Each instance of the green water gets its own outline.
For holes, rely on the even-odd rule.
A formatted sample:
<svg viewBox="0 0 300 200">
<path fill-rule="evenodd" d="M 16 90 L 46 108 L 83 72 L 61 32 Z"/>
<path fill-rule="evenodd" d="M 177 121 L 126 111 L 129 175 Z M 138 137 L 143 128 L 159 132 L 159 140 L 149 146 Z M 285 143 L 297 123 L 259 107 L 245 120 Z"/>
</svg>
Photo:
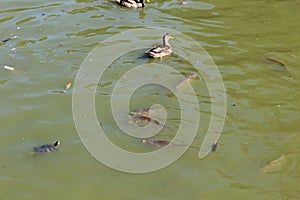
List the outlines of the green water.
<svg viewBox="0 0 300 200">
<path fill-rule="evenodd" d="M 79 1 L 9 1 L 1 3 L 0 14 L 0 36 L 1 41 L 15 34 L 19 38 L 5 42 L 0 42 L 0 82 L 1 104 L 0 121 L 1 126 L 0 155 L 0 199 L 167 199 L 300 199 L 300 178 L 299 121 L 299 88 L 300 27 L 299 0 L 282 1 L 276 0 L 254 1 L 189 1 L 183 6 L 180 1 L 152 1 L 140 10 L 123 8 L 110 1 Z M 216 152 L 201 160 L 197 157 L 198 149 L 190 148 L 178 161 L 166 168 L 153 173 L 136 175 L 118 172 L 103 165 L 90 155 L 81 142 L 76 131 L 72 115 L 72 89 L 65 94 L 56 92 L 63 89 L 66 83 L 75 81 L 76 73 L 87 54 L 103 40 L 122 31 L 147 26 L 170 28 L 182 32 L 200 43 L 212 57 L 218 66 L 223 78 L 227 94 L 227 117 L 220 141 Z M 97 92 L 97 116 L 105 122 L 104 129 L 111 133 L 110 137 L 122 146 L 130 145 L 131 151 L 145 148 L 136 140 L 123 137 L 108 114 L 107 118 L 100 115 L 109 111 L 106 106 L 111 85 L 105 83 L 113 84 L 120 78 L 123 68 L 148 61 L 131 59 L 129 63 L 120 58 L 113 65 L 107 79 L 99 84 Z M 155 100 L 160 100 L 162 104 L 179 106 L 167 90 L 154 86 L 139 90 L 131 109 L 136 109 L 144 105 L 150 106 Z M 207 128 L 210 111 L 209 97 L 202 81 L 198 79 L 192 84 L 199 97 L 202 120 L 198 134 L 193 146 L 199 146 Z M 39 144 L 49 143 L 61 140 L 59 151 L 44 155 L 33 156 L 31 152 L 33 147 Z M 288 158 L 283 164 L 280 170 L 270 173 L 262 173 L 261 169 L 265 164 L 285 154 Z M 162 61 L 175 65 L 178 61 L 184 74 L 193 71 L 174 55 Z M 179 113 L 170 108 L 171 121 L 168 125 L 175 128 Z M 151 93 L 162 91 L 159 97 L 150 98 L 142 95 Z M 285 67 L 275 61 L 266 60 L 266 55 L 285 62 Z M 6 65 L 14 67 L 14 72 L 2 68 Z M 167 138 L 172 134 L 170 130 L 166 130 Z M 127 58 L 134 58 L 134 54 L 130 54 Z"/>
</svg>

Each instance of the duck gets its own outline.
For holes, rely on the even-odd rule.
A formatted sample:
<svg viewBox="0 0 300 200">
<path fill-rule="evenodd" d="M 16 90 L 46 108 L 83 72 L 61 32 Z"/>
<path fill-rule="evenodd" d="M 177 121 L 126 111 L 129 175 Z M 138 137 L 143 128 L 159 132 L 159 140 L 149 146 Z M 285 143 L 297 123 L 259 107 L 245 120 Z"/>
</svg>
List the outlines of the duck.
<svg viewBox="0 0 300 200">
<path fill-rule="evenodd" d="M 162 59 L 162 57 L 169 55 L 172 53 L 172 47 L 169 43 L 168 40 L 174 38 L 168 33 L 166 33 L 163 37 L 163 45 L 158 45 L 152 48 L 145 53 L 147 53 L 149 57 L 155 58 L 159 58 Z"/>
<path fill-rule="evenodd" d="M 131 8 L 140 8 L 144 7 L 144 4 L 143 0 L 116 0 L 117 3 L 123 6 Z"/>
</svg>

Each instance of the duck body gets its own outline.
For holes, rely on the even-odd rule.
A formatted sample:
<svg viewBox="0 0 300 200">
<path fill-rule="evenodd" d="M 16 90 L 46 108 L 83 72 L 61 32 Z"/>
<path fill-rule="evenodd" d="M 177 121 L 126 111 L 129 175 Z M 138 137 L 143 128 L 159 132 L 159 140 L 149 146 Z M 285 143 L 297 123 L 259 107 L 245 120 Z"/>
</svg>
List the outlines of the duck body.
<svg viewBox="0 0 300 200">
<path fill-rule="evenodd" d="M 56 150 L 57 150 L 57 145 L 58 147 L 60 143 L 61 142 L 57 141 L 53 144 L 47 144 L 39 146 L 37 146 L 33 148 L 35 152 L 40 153 L 50 152 Z"/>
<path fill-rule="evenodd" d="M 158 45 L 152 48 L 145 53 L 147 53 L 149 57 L 156 58 L 161 58 L 162 60 L 162 57 L 169 55 L 172 53 L 172 46 L 168 43 L 169 39 L 174 38 L 168 33 L 163 36 L 163 45 Z"/>
<path fill-rule="evenodd" d="M 144 4 L 143 0 L 116 0 L 117 3 L 123 6 L 131 8 L 140 8 L 144 7 Z"/>
</svg>

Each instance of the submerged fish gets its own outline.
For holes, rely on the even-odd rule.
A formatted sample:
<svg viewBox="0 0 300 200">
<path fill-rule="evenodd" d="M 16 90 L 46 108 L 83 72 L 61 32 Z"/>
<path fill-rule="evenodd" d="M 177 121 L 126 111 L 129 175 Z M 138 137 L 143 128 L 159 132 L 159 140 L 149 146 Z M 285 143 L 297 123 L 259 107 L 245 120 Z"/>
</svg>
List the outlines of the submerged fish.
<svg viewBox="0 0 300 200">
<path fill-rule="evenodd" d="M 143 116 L 150 117 L 150 115 L 155 113 L 158 114 L 161 112 L 163 112 L 163 107 L 159 106 L 151 106 L 153 107 L 139 109 L 131 112 L 128 114 L 133 115 L 139 115 Z"/>
<path fill-rule="evenodd" d="M 17 36 L 12 36 L 8 38 L 1 41 L 5 43 L 13 39 L 15 39 L 19 37 Z"/>
<path fill-rule="evenodd" d="M 187 81 L 195 79 L 197 76 L 197 74 L 193 73 L 194 74 L 186 75 L 185 77 L 185 81 Z"/>
<path fill-rule="evenodd" d="M 151 145 L 162 146 L 171 145 L 171 142 L 163 140 L 153 139 L 144 139 L 141 141 L 145 144 Z"/>
<path fill-rule="evenodd" d="M 299 159 L 300 154 L 298 148 L 298 146 L 296 151 L 294 151 L 288 152 L 273 160 L 263 166 L 260 170 L 260 172 L 265 174 L 274 173 L 282 171 L 288 167 L 290 168 L 295 164 L 296 164 L 298 159 Z"/>
<path fill-rule="evenodd" d="M 183 81 L 176 86 L 176 88 L 178 88 L 188 83 L 192 80 L 196 78 L 197 76 L 197 74 L 193 73 L 194 74 L 186 75 Z"/>
<path fill-rule="evenodd" d="M 264 55 L 264 59 L 269 62 L 277 65 L 275 69 L 286 71 L 290 70 L 289 69 L 289 66 L 293 65 L 297 65 L 297 58 L 295 55 L 288 52 L 284 53 L 274 52 L 269 52 Z"/>
<path fill-rule="evenodd" d="M 261 168 L 261 172 L 266 173 L 272 173 L 280 171 L 285 163 L 286 163 L 287 159 L 285 155 L 283 155 L 278 158 L 270 162 Z"/>
<path fill-rule="evenodd" d="M 131 118 L 134 123 L 142 126 L 144 124 L 146 125 L 151 123 L 154 124 L 161 126 L 163 126 L 163 127 L 165 126 L 158 121 L 154 119 L 153 119 L 150 117 L 139 115 L 134 115 L 130 114 L 131 116 Z"/>
</svg>

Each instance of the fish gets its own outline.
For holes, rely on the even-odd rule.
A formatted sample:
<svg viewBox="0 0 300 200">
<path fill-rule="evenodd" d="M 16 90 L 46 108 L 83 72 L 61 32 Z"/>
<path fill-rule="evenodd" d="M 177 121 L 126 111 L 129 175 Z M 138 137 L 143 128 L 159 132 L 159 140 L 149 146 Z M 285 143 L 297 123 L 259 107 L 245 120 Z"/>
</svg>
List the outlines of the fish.
<svg viewBox="0 0 300 200">
<path fill-rule="evenodd" d="M 12 36 L 6 39 L 2 40 L 3 43 L 5 43 L 11 40 L 18 38 L 18 36 Z"/>
<path fill-rule="evenodd" d="M 280 171 L 285 163 L 287 162 L 287 159 L 285 155 L 283 155 L 274 160 L 270 162 L 261 168 L 261 172 L 266 173 L 272 173 Z"/>
<path fill-rule="evenodd" d="M 151 108 L 145 108 L 143 109 L 139 109 L 135 111 L 128 113 L 131 115 L 138 115 L 145 116 L 149 116 Z"/>
<path fill-rule="evenodd" d="M 186 75 L 185 77 L 186 82 L 187 81 L 195 79 L 197 76 L 197 74 L 193 73 L 194 74 Z"/>
<path fill-rule="evenodd" d="M 288 71 L 288 66 L 295 60 L 295 56 L 292 54 L 280 53 L 274 52 L 270 52 L 264 55 L 264 59 L 269 62 L 271 62 L 277 64 L 278 67 L 276 68 L 284 71 Z"/>
<path fill-rule="evenodd" d="M 130 114 L 131 116 L 132 121 L 136 124 L 150 124 L 150 123 L 158 125 L 163 127 L 165 126 L 158 121 L 154 119 L 153 119 L 150 117 L 140 115 L 136 115 Z"/>
<path fill-rule="evenodd" d="M 142 143 L 150 145 L 162 146 L 171 145 L 171 142 L 163 140 L 153 139 L 144 139 L 143 138 Z"/>
<path fill-rule="evenodd" d="M 183 81 L 176 86 L 176 88 L 179 88 L 190 82 L 191 80 L 195 79 L 198 75 L 194 73 L 190 74 L 185 76 Z"/>
</svg>

